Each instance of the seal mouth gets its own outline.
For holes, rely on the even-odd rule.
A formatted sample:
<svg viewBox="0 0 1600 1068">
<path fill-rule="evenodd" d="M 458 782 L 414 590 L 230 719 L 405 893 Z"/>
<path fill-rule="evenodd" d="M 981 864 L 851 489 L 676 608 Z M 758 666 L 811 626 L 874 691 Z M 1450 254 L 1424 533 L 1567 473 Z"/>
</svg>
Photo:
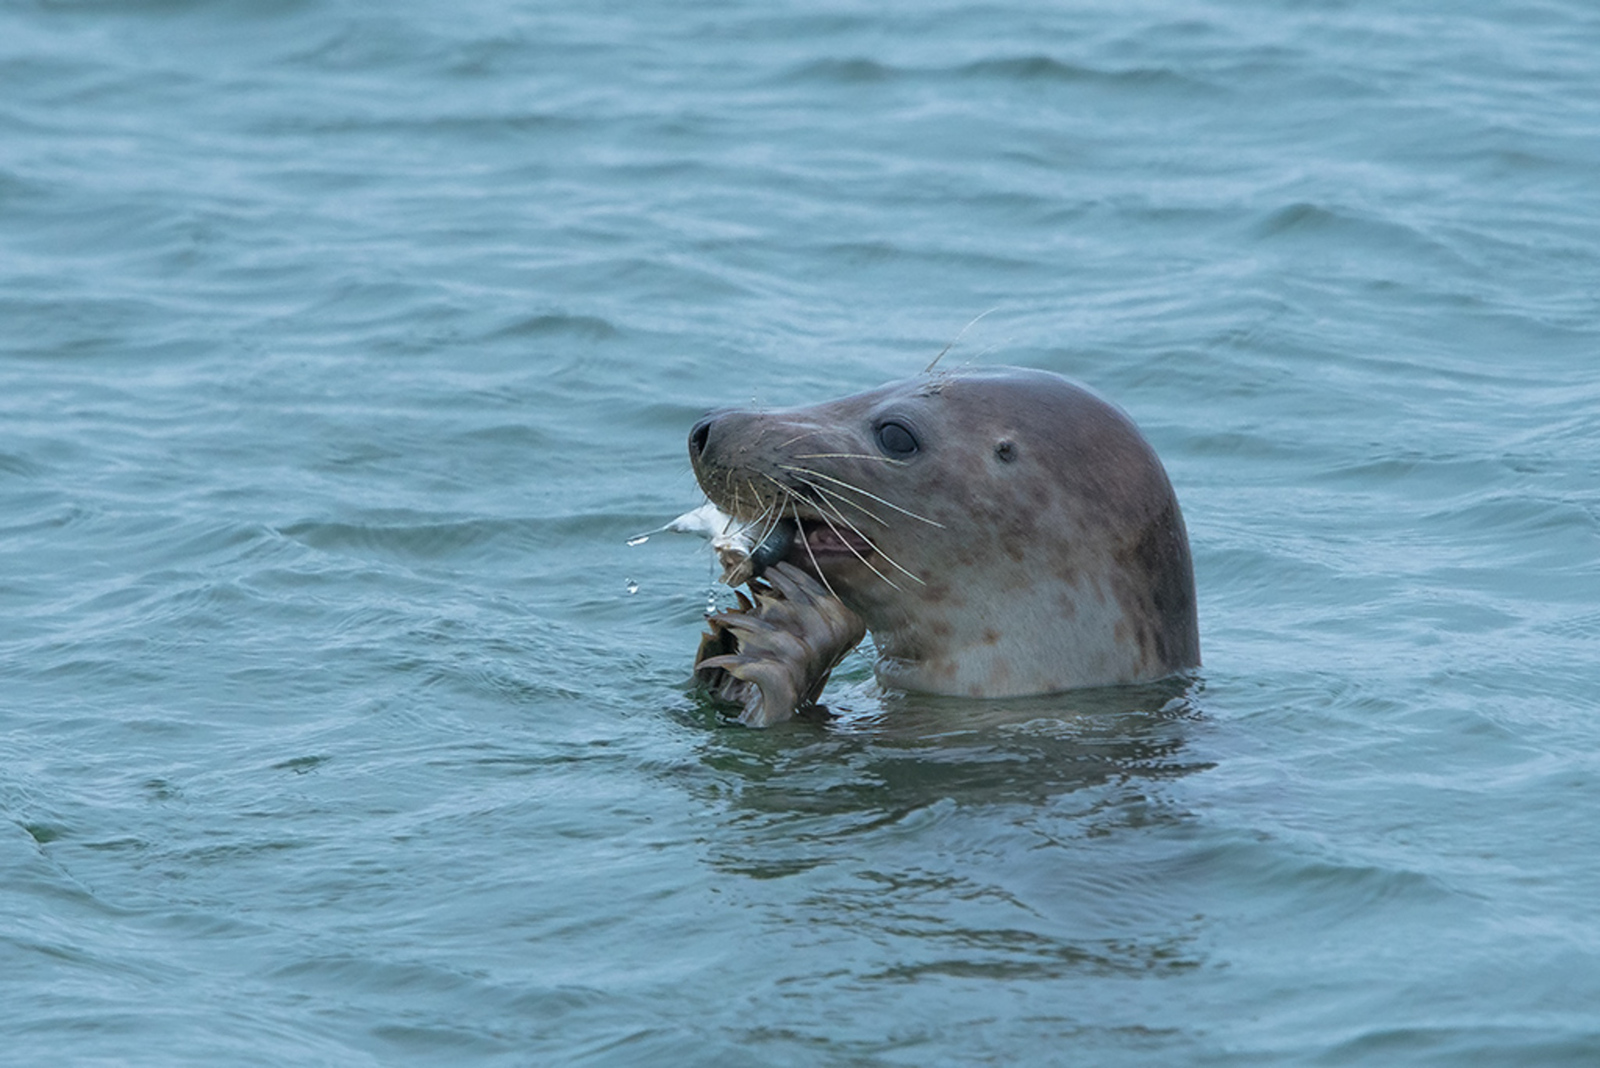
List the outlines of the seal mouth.
<svg viewBox="0 0 1600 1068">
<path fill-rule="evenodd" d="M 876 552 L 876 547 L 858 532 L 822 521 L 802 517 L 799 521 L 800 536 L 789 548 L 786 558 L 790 563 L 805 564 L 814 559 L 817 563 L 852 560 L 862 560 Z"/>
<path fill-rule="evenodd" d="M 859 532 L 829 524 L 826 520 L 801 518 L 778 520 L 772 524 L 760 542 L 754 544 L 747 535 L 752 526 L 712 539 L 725 568 L 723 581 L 732 587 L 761 576 L 780 560 L 819 574 L 824 567 L 852 561 L 864 563 L 870 568 L 868 557 L 876 552 L 876 547 Z M 723 514 L 723 522 L 732 522 Z"/>
</svg>

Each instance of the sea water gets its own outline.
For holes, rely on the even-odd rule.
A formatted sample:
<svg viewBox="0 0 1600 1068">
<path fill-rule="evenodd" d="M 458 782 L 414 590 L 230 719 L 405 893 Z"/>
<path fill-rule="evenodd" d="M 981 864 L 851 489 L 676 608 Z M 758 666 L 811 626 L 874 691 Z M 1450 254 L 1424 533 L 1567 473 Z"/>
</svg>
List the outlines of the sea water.
<svg viewBox="0 0 1600 1068">
<path fill-rule="evenodd" d="M 542 3 L 511 0 L 18 0 L 0 7 L 0 1038 L 6 1064 L 265 1065 L 1596 1064 L 1600 1055 L 1600 13 L 1589 0 L 1198 0 Z M 1125 407 L 1147 432 L 1177 485 L 1195 554 L 1205 667 L 1188 683 L 990 703 L 880 693 L 865 651 L 848 660 L 826 695 L 836 720 L 734 728 L 684 688 L 716 567 L 696 538 L 630 539 L 703 502 L 686 463 L 687 430 L 711 406 L 805 404 L 916 373 L 956 338 L 944 366 L 1030 365 L 1074 376 Z"/>
</svg>

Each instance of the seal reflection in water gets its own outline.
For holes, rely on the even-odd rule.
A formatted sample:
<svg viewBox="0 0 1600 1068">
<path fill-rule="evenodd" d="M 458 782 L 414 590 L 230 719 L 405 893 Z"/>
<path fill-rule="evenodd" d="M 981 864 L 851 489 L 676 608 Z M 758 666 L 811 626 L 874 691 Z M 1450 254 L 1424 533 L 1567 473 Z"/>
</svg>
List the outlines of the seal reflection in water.
<svg viewBox="0 0 1600 1068">
<path fill-rule="evenodd" d="M 762 546 L 777 557 L 736 609 L 712 616 L 695 673 L 719 695 L 745 706 L 741 721 L 754 725 L 776 723 L 816 700 L 836 663 L 870 630 L 879 655 L 875 673 L 886 688 L 985 698 L 1157 680 L 1200 664 L 1192 563 L 1181 511 L 1159 458 L 1126 414 L 1085 388 L 1047 371 L 999 368 L 928 374 L 818 405 L 773 411 L 718 410 L 696 424 L 688 437 L 691 460 L 700 485 L 717 508 L 763 532 Z"/>
</svg>

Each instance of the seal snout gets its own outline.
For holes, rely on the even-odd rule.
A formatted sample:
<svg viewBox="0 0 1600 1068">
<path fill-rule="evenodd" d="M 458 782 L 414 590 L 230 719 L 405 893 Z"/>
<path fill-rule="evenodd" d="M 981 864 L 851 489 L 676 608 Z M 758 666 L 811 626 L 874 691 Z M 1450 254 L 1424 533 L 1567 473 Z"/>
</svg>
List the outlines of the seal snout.
<svg viewBox="0 0 1600 1068">
<path fill-rule="evenodd" d="M 752 448 L 764 440 L 768 430 L 767 421 L 757 413 L 731 408 L 722 408 L 708 412 L 692 426 L 688 436 L 688 450 L 691 461 L 698 469 L 704 466 L 713 468 L 726 467 L 741 462 L 734 458 L 746 456 Z"/>
<path fill-rule="evenodd" d="M 692 457 L 697 458 L 703 455 L 709 440 L 712 425 L 716 418 L 716 414 L 711 414 L 698 421 L 692 428 L 689 435 L 689 446 Z"/>
</svg>

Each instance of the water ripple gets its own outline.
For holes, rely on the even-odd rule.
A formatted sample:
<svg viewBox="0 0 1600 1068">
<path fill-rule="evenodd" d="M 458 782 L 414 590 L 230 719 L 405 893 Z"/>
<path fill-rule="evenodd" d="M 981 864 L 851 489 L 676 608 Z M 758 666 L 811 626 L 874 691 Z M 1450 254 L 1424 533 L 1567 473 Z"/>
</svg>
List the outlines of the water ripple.
<svg viewBox="0 0 1600 1068">
<path fill-rule="evenodd" d="M 1505 6 L 1183 3 L 802 8 L 398 3 L 371 12 L 326 0 L 73 0 L 0 9 L 0 813 L 0 912 L 9 917 L 6 1055 L 17 1064 L 116 1063 L 876 1063 L 1582 1062 L 1595 1046 L 1600 883 L 1594 670 L 1600 596 L 1600 292 L 1595 94 L 1600 15 L 1580 0 Z M 829 684 L 834 717 L 741 731 L 683 687 L 713 580 L 703 545 L 661 537 L 626 545 L 699 501 L 683 440 L 709 407 L 802 405 L 915 373 L 955 338 L 945 366 L 1026 363 L 1084 379 L 1134 415 L 1173 475 L 1194 545 L 1206 665 L 1167 687 L 984 704 L 881 692 L 859 650 Z"/>
</svg>

